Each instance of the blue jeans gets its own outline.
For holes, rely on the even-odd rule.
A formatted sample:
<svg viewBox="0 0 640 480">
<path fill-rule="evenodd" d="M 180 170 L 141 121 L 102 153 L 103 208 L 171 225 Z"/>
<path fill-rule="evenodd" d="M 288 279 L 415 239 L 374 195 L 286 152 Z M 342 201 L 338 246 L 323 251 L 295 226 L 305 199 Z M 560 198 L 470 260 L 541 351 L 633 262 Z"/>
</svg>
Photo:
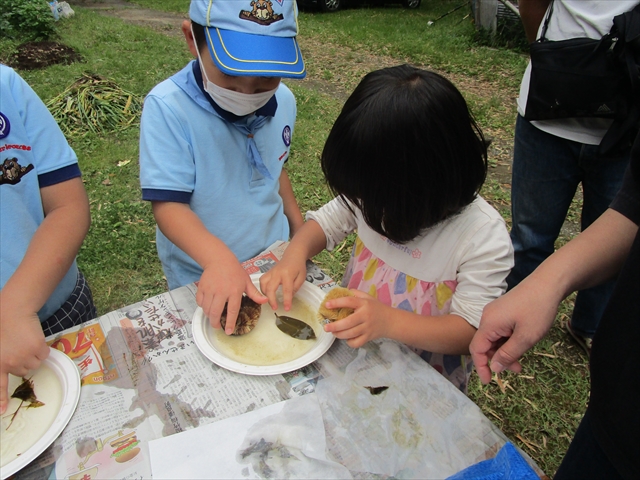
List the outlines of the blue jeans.
<svg viewBox="0 0 640 480">
<path fill-rule="evenodd" d="M 516 124 L 511 196 L 512 206 L 512 225 L 511 236 L 515 253 L 515 265 L 507 279 L 508 289 L 512 288 L 527 276 L 552 253 L 572 200 L 579 184 L 583 185 L 583 208 L 581 214 L 581 230 L 585 229 L 607 209 L 621 186 L 624 173 L 629 162 L 630 150 L 608 157 L 598 156 L 596 145 L 588 145 L 568 140 L 543 132 L 519 115 Z M 578 292 L 571 322 L 573 330 L 584 336 L 593 337 L 614 285 L 614 279 L 602 285 Z"/>
</svg>

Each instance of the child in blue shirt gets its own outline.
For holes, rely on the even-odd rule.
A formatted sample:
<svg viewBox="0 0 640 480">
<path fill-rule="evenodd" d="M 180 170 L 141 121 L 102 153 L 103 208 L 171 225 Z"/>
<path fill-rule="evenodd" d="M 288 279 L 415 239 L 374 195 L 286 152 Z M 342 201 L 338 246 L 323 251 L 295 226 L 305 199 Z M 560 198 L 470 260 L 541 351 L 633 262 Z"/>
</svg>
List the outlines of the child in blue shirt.
<svg viewBox="0 0 640 480">
<path fill-rule="evenodd" d="M 1 225 L 0 250 L 0 414 L 4 413 L 7 403 L 8 374 L 25 377 L 50 354 L 45 337 L 92 319 L 96 314 L 90 289 L 76 265 L 75 258 L 88 230 L 90 222 L 89 203 L 80 175 L 77 158 L 54 119 L 38 96 L 18 74 L 5 65 L 0 65 L 0 163 L 2 167 L 0 182 Z"/>
<path fill-rule="evenodd" d="M 241 265 L 277 240 L 287 240 L 304 223 L 283 164 L 288 160 L 296 113 L 295 97 L 281 81 L 282 77 L 303 78 L 306 72 L 297 41 L 297 8 L 294 0 L 250 1 L 193 0 L 190 7 L 191 22 L 185 21 L 181 27 L 189 48 L 196 59 L 181 71 L 156 86 L 146 97 L 141 121 L 140 174 L 143 199 L 151 201 L 157 224 L 157 247 L 170 290 L 195 281 L 199 283 L 196 299 L 214 328 L 219 328 L 222 309 L 227 308 L 226 333 L 233 331 L 243 292 L 260 304 L 267 301 L 255 287 Z"/>
</svg>

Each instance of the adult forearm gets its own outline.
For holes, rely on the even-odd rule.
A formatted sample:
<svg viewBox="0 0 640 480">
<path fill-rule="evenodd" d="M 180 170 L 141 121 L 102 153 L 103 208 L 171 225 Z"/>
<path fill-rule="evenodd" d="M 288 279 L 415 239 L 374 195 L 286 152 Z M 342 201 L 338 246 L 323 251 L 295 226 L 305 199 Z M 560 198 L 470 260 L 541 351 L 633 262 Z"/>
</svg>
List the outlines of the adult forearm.
<svg viewBox="0 0 640 480">
<path fill-rule="evenodd" d="M 559 294 L 566 296 L 572 292 L 597 285 L 615 276 L 627 257 L 638 230 L 638 226 L 615 210 L 609 209 L 587 229 L 555 253 L 539 266 L 531 275 L 531 279 L 540 282 L 555 286 Z"/>
<path fill-rule="evenodd" d="M 537 36 L 537 32 L 547 10 L 551 0 L 519 0 L 518 6 L 526 36 L 529 42 L 535 41 Z"/>
</svg>

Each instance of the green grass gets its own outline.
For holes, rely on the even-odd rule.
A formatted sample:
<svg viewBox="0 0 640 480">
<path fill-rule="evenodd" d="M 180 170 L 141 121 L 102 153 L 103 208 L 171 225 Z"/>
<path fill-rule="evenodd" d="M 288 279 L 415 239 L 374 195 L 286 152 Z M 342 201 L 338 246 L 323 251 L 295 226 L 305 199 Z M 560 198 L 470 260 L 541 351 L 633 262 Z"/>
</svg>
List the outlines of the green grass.
<svg viewBox="0 0 640 480">
<path fill-rule="evenodd" d="M 317 208 L 330 199 L 318 162 L 326 136 L 346 97 L 365 72 L 380 66 L 408 62 L 439 70 L 459 86 L 481 126 L 494 140 L 491 174 L 482 192 L 509 222 L 509 185 L 491 176 L 509 155 L 508 147 L 512 142 L 515 114 L 514 99 L 528 58 L 518 51 L 488 47 L 475 42 L 475 31 L 464 7 L 428 25 L 460 4 L 462 0 L 427 0 L 415 11 L 398 8 L 353 8 L 329 15 L 306 10 L 300 13 L 300 41 L 309 73 L 309 82 L 286 81 L 297 97 L 298 115 L 288 168 L 302 212 Z M 100 314 L 164 291 L 166 286 L 155 249 L 155 225 L 149 203 L 142 202 L 138 178 L 138 126 L 103 137 L 92 135 L 70 138 L 70 142 L 77 153 L 91 204 L 92 226 L 77 260 L 90 282 Z M 505 374 L 485 388 L 473 377 L 469 395 L 485 413 L 550 476 L 555 472 L 584 411 L 589 389 L 587 360 L 561 329 L 560 321 L 571 312 L 571 299 L 562 304 L 558 322 L 547 338 L 525 356 L 523 375 Z M 183 40 L 73 5 L 76 16 L 58 23 L 59 41 L 78 50 L 85 62 L 20 73 L 45 101 L 55 97 L 86 71 L 112 79 L 122 88 L 142 96 L 155 85 L 183 67 L 191 57 Z M 341 277 L 353 243 L 353 235 L 333 252 L 324 252 L 314 260 L 338 281 Z M 136 0 L 140 6 L 185 14 L 190 0 Z M 0 60 L 5 60 L 16 47 L 16 43 L 0 38 Z M 576 217 L 577 201 L 569 216 Z"/>
</svg>

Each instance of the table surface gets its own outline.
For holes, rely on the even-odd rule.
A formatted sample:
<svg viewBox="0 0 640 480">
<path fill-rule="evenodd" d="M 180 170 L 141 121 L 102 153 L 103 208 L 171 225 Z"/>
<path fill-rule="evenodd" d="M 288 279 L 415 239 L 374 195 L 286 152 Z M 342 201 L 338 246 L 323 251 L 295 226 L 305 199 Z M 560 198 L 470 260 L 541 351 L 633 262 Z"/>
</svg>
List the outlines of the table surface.
<svg viewBox="0 0 640 480">
<path fill-rule="evenodd" d="M 59 438 L 34 462 L 17 474 L 16 478 L 66 478 L 72 480 L 85 480 L 101 478 L 151 478 L 153 474 L 149 444 L 156 440 L 309 394 L 316 396 L 324 424 L 326 449 L 330 458 L 346 467 L 353 478 L 386 478 L 393 475 L 408 478 L 444 478 L 482 460 L 492 457 L 509 439 L 485 417 L 477 406 L 425 362 L 403 345 L 389 340 L 370 341 L 365 348 L 354 350 L 338 339 L 324 356 L 306 367 L 283 375 L 251 376 L 230 372 L 212 363 L 201 354 L 193 340 L 191 322 L 196 308 L 195 285 L 189 285 L 114 311 L 46 340 L 72 358 L 80 371 L 82 381 L 81 396 L 75 414 Z M 243 265 L 251 273 L 266 272 L 281 256 L 286 244 L 280 243 Z M 310 261 L 307 280 L 326 291 L 336 284 Z M 137 440 L 126 455 L 112 455 L 123 436 Z M 387 386 L 381 394 L 373 395 L 367 386 Z M 246 472 L 244 478 L 259 478 L 260 472 Z M 541 474 L 531 459 L 526 459 Z"/>
</svg>

